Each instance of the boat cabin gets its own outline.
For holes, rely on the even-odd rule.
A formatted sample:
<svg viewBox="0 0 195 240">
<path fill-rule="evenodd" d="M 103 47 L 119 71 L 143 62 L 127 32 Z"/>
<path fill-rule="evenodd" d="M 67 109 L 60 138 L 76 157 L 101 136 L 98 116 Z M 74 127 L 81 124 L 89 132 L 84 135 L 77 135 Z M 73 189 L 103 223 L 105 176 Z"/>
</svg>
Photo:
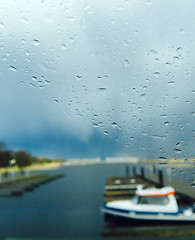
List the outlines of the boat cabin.
<svg viewBox="0 0 195 240">
<path fill-rule="evenodd" d="M 136 191 L 136 195 L 134 197 L 132 201 L 136 204 L 145 204 L 160 205 L 164 205 L 168 204 L 169 200 L 169 195 L 173 195 L 175 194 L 175 190 L 171 187 L 165 187 L 161 189 L 155 189 L 157 188 L 151 189 L 140 189 Z"/>
</svg>

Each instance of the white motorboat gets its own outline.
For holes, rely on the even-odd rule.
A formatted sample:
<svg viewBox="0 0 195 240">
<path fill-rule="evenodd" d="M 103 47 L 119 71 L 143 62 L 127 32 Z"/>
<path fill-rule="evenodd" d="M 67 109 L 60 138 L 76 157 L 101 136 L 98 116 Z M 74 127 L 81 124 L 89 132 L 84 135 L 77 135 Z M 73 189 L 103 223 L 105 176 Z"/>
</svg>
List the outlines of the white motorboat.
<svg viewBox="0 0 195 240">
<path fill-rule="evenodd" d="M 116 216 L 129 219 L 143 221 L 166 221 L 195 222 L 195 210 L 194 205 L 191 206 L 179 207 L 177 201 L 175 197 L 175 192 L 174 188 L 169 186 L 161 188 L 138 189 L 133 199 L 129 200 L 112 201 L 105 204 L 102 210 L 105 214 Z"/>
</svg>

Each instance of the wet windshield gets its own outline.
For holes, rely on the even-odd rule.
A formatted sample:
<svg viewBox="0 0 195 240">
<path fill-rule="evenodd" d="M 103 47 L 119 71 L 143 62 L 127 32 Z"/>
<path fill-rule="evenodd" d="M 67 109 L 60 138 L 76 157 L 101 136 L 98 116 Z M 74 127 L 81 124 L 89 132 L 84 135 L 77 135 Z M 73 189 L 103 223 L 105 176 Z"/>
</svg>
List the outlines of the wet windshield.
<svg viewBox="0 0 195 240">
<path fill-rule="evenodd" d="M 195 89 L 194 46 L 195 42 L 194 19 L 195 2 L 191 0 L 187 1 L 167 0 L 68 0 L 64 1 L 28 0 L 0 0 L 0 147 L 0 201 L 3 208 L 0 224 L 4 229 L 0 238 L 15 237 L 93 237 L 112 236 L 100 208 L 108 202 L 132 199 L 137 188 L 173 186 L 180 195 L 176 196 L 181 205 L 192 206 L 195 200 L 194 188 L 195 184 L 195 127 L 194 123 L 195 111 Z M 157 204 L 167 204 L 167 198 L 150 198 L 141 199 Z M 21 228 L 25 223 L 27 228 Z"/>
<path fill-rule="evenodd" d="M 168 203 L 168 197 L 164 196 L 142 196 L 144 197 L 140 197 L 139 202 L 139 204 L 153 204 L 160 205 L 164 205 Z"/>
</svg>

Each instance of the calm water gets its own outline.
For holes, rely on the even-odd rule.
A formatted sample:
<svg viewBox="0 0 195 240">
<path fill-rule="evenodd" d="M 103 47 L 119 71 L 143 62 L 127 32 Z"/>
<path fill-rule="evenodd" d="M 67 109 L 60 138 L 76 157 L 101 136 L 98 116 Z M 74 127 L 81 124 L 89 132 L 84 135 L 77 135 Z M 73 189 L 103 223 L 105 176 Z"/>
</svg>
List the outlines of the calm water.
<svg viewBox="0 0 195 240">
<path fill-rule="evenodd" d="M 100 208 L 103 203 L 103 193 L 106 180 L 108 176 L 125 176 L 125 165 L 121 164 L 122 165 L 99 165 L 87 166 L 63 167 L 59 170 L 49 171 L 51 173 L 64 173 L 65 177 L 59 179 L 36 188 L 34 192 L 26 193 L 22 197 L 10 198 L 0 198 L 1 213 L 0 216 L 0 239 L 7 237 L 74 237 L 90 237 L 101 236 L 105 225 L 102 213 L 101 214 Z"/>
</svg>

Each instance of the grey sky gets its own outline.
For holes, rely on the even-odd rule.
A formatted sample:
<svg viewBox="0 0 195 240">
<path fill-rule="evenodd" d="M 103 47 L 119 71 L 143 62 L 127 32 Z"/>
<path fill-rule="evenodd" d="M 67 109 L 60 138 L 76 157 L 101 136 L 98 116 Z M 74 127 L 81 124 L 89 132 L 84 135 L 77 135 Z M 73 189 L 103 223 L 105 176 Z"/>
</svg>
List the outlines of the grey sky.
<svg viewBox="0 0 195 240">
<path fill-rule="evenodd" d="M 36 154 L 55 156 L 74 156 L 75 152 L 82 155 L 82 145 L 89 149 L 89 153 L 85 152 L 85 156 L 92 156 L 94 147 L 94 156 L 102 155 L 101 149 L 108 149 L 103 155 L 113 155 L 126 154 L 144 157 L 194 157 L 195 152 L 194 147 L 195 76 L 194 61 L 195 54 L 194 50 L 195 28 L 194 13 L 195 1 L 160 0 L 152 1 L 138 0 L 78 1 L 6 1 L 0 0 L 0 41 L 1 45 L 0 72 L 0 98 L 2 103 L 0 107 L 0 125 L 1 139 L 13 148 L 26 148 Z M 55 143 L 51 141 L 49 145 L 43 143 L 47 137 L 55 139 Z M 80 146 L 74 151 L 70 146 L 71 141 Z M 97 139 L 97 143 L 90 145 L 92 139 Z M 69 144 L 67 138 L 71 138 Z"/>
</svg>

